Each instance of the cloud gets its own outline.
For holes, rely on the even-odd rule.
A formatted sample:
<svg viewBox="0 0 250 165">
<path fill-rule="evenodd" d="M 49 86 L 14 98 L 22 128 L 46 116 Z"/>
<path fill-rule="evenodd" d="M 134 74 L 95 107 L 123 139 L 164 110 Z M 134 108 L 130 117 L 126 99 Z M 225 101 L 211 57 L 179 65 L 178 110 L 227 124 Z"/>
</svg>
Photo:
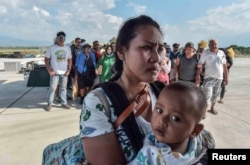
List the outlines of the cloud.
<svg viewBox="0 0 250 165">
<path fill-rule="evenodd" d="M 181 46 L 184 46 L 185 42 L 192 41 L 196 43 L 203 39 L 208 40 L 212 38 L 216 38 L 220 42 L 224 44 L 220 46 L 228 46 L 235 43 L 242 44 L 243 40 L 244 36 L 250 36 L 249 26 L 250 28 L 250 5 L 249 0 L 245 0 L 238 3 L 233 3 L 227 6 L 219 6 L 219 7 L 207 10 L 204 15 L 198 18 L 184 22 L 182 27 L 178 27 L 174 25 L 167 24 L 163 26 L 163 31 L 165 32 L 166 40 L 167 42 L 172 43 L 177 42 L 181 43 Z"/>
<path fill-rule="evenodd" d="M 143 5 L 139 5 L 132 2 L 129 2 L 127 5 L 127 6 L 132 7 L 134 8 L 132 9 L 134 9 L 136 14 L 139 15 L 137 14 L 142 14 L 146 12 L 147 7 Z"/>
<path fill-rule="evenodd" d="M 53 1 L 49 0 L 38 1 L 28 0 L 21 1 L 15 0 L 8 0 L 8 2 L 0 3 L 1 7 L 7 12 L 4 17 L 0 12 L 0 19 L 5 20 L 0 22 L 0 36 L 7 33 L 9 37 L 31 40 L 52 42 L 57 32 L 62 30 L 66 32 L 66 42 L 69 42 L 76 37 L 80 37 L 85 38 L 89 42 L 96 40 L 104 43 L 116 35 L 119 28 L 123 20 L 121 17 L 109 14 L 105 11 L 115 7 L 115 0 L 96 0 L 98 1 L 80 0 L 69 1 L 63 0 L 57 0 Z M 17 4 L 19 8 L 15 8 Z"/>
<path fill-rule="evenodd" d="M 0 4 L 0 15 L 3 15 L 7 13 L 7 8 L 5 6 L 1 6 Z"/>
<path fill-rule="evenodd" d="M 50 16 L 49 12 L 46 11 L 46 10 L 38 8 L 39 7 L 34 6 L 33 9 L 36 13 L 36 15 L 42 14 L 41 15 L 45 17 L 46 17 Z"/>
<path fill-rule="evenodd" d="M 10 7 L 14 8 L 18 7 L 21 2 L 19 1 L 21 0 L 2 0 L 1 3 L 1 5 L 8 7 Z"/>
<path fill-rule="evenodd" d="M 236 33 L 238 34 L 239 32 L 244 33 L 249 31 L 250 23 L 249 21 L 250 17 L 250 5 L 249 1 L 245 1 L 243 2 L 238 4 L 234 3 L 228 6 L 215 8 L 216 9 L 211 9 L 207 11 L 205 16 L 202 17 L 195 20 L 188 21 L 189 25 L 194 27 L 193 30 L 195 31 L 201 29 L 199 30 L 204 30 L 224 34 L 224 33 L 228 34 L 228 32 L 232 33 Z"/>
<path fill-rule="evenodd" d="M 124 18 L 122 18 L 123 12 L 116 15 L 113 14 L 116 9 L 121 9 L 121 5 L 116 8 L 116 4 L 125 4 L 118 0 L 97 0 L 93 1 L 85 0 L 74 0 L 70 1 L 66 0 L 43 0 L 39 1 L 29 0 L 0 0 L 0 30 L 0 36 L 9 36 L 13 38 L 24 39 L 38 41 L 46 41 L 51 44 L 57 32 L 63 30 L 67 33 L 66 42 L 70 42 L 76 37 L 84 38 L 90 43 L 95 40 L 98 40 L 103 43 L 117 35 L 117 32 L 122 23 Z M 197 43 L 201 40 L 208 40 L 211 38 L 216 38 L 226 46 L 233 43 L 242 44 L 243 40 L 245 43 L 249 43 L 249 39 L 246 37 L 250 35 L 249 26 L 250 28 L 250 4 L 249 0 L 237 0 L 236 2 L 226 6 L 220 6 L 215 8 L 209 9 L 203 13 L 199 13 L 200 17 L 187 20 L 182 22 L 181 26 L 174 24 L 166 24 L 162 23 L 162 28 L 165 35 L 165 41 L 170 44 L 176 42 L 180 43 L 182 47 L 186 42 L 190 41 Z M 150 13 L 145 5 L 140 5 L 130 2 L 125 5 L 134 10 L 137 15 L 144 13 Z M 165 15 L 157 17 L 158 21 L 162 16 L 165 22 L 167 19 Z M 134 15 L 134 13 L 129 10 L 129 14 Z"/>
</svg>

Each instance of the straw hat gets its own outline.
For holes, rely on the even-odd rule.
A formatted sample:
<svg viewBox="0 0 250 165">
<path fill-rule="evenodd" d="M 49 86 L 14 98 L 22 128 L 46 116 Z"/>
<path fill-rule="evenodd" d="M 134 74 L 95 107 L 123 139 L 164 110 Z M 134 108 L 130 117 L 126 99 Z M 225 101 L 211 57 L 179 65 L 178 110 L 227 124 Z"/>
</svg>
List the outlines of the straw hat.
<svg viewBox="0 0 250 165">
<path fill-rule="evenodd" d="M 229 56 L 232 58 L 234 58 L 235 53 L 233 49 L 234 48 L 229 48 L 228 50 L 227 48 L 228 53 L 228 57 Z"/>
<path fill-rule="evenodd" d="M 207 47 L 207 42 L 205 40 L 201 40 L 198 44 L 199 49 L 200 48 L 204 48 L 203 49 Z"/>
</svg>

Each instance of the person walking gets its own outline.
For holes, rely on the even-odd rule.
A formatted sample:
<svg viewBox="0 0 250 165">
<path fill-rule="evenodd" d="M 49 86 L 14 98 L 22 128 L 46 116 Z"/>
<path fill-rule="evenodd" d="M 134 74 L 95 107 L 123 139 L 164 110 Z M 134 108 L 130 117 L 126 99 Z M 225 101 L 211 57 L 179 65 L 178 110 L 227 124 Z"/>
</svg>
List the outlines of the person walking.
<svg viewBox="0 0 250 165">
<path fill-rule="evenodd" d="M 200 59 L 201 55 L 207 46 L 207 42 L 205 40 L 201 40 L 198 44 L 198 47 L 196 53 L 197 54 L 199 59 Z M 203 65 L 203 68 L 201 68 L 200 80 L 200 84 L 199 85 L 201 86 L 203 82 L 204 78 L 204 74 L 205 70 Z"/>
<path fill-rule="evenodd" d="M 80 96 L 80 104 L 83 104 L 83 100 L 86 95 L 90 90 L 93 84 L 94 84 L 94 80 L 96 77 L 96 60 L 95 55 L 92 51 L 91 53 L 91 47 L 89 44 L 85 44 L 83 47 L 83 52 L 79 55 L 78 55 L 76 59 L 75 66 L 77 70 L 77 79 Z"/>
<path fill-rule="evenodd" d="M 60 95 L 62 107 L 67 108 L 65 109 L 70 109 L 70 107 L 67 103 L 67 82 L 68 76 L 70 73 L 71 68 L 72 64 L 72 58 L 71 51 L 70 47 L 64 44 L 66 35 L 63 31 L 61 31 L 57 33 L 57 43 L 49 47 L 46 53 L 45 58 L 45 62 L 46 68 L 50 76 L 50 83 L 48 99 L 48 105 L 44 108 L 48 111 L 50 111 L 54 100 L 55 91 L 59 81 Z"/>
<path fill-rule="evenodd" d="M 171 46 L 173 46 L 173 50 L 170 52 L 169 57 L 169 58 L 171 62 L 171 69 L 169 74 L 170 80 L 170 82 L 173 82 L 175 79 L 175 66 L 177 58 L 177 57 L 181 56 L 181 51 L 180 53 L 179 48 L 180 44 L 176 43 L 175 43 Z"/>
<path fill-rule="evenodd" d="M 177 57 L 176 63 L 175 66 L 175 80 L 178 81 L 178 80 L 183 81 L 188 81 L 196 84 L 199 85 L 198 80 L 200 77 L 199 73 L 197 73 L 197 66 L 199 58 L 197 54 L 195 54 L 195 50 L 194 45 L 192 42 L 187 42 L 184 49 L 184 54 L 182 54 L 182 56 Z"/>
<path fill-rule="evenodd" d="M 160 66 L 160 71 L 157 77 L 157 80 L 161 82 L 165 83 L 165 85 L 168 85 L 169 83 L 169 74 L 171 70 L 171 62 L 167 55 L 166 49 L 163 49 L 163 52 L 164 56 L 162 61 L 161 59 Z"/>
<path fill-rule="evenodd" d="M 108 45 L 110 46 L 107 46 L 103 55 L 102 58 L 99 59 L 98 64 L 98 73 L 100 76 L 100 82 L 105 82 L 109 81 L 110 77 L 111 79 L 112 74 L 111 70 L 113 65 L 114 65 L 115 61 L 115 57 L 113 53 L 113 49 L 112 45 Z"/>
<path fill-rule="evenodd" d="M 229 71 L 233 64 L 233 59 L 228 55 L 229 53 L 227 49 L 223 48 L 218 48 L 221 50 L 225 53 L 226 57 L 227 65 L 228 75 L 229 73 Z M 221 86 L 220 98 L 218 102 L 218 103 L 223 104 L 224 102 L 224 98 L 226 90 L 226 86 L 224 82 L 225 81 L 222 81 Z"/>
<path fill-rule="evenodd" d="M 226 62 L 226 57 L 223 51 L 218 49 L 218 41 L 214 39 L 210 39 L 212 40 L 209 40 L 209 49 L 204 51 L 202 54 L 200 59 L 198 63 L 197 72 L 200 72 L 203 65 L 205 67 L 204 80 L 202 87 L 205 93 L 208 103 L 211 102 L 210 110 L 208 111 L 212 113 L 212 114 L 217 115 L 218 111 L 215 110 L 215 105 L 217 101 L 217 97 L 220 92 L 222 79 L 227 86 L 228 82 L 228 72 Z"/>
</svg>

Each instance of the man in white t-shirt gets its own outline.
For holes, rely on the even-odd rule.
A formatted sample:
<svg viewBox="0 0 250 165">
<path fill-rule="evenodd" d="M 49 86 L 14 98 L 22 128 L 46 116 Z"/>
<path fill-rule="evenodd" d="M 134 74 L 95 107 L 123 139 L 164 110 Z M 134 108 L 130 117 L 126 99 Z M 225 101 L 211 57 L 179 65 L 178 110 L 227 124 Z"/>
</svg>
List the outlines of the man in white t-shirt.
<svg viewBox="0 0 250 165">
<path fill-rule="evenodd" d="M 56 36 L 57 41 L 55 45 L 50 46 L 47 51 L 45 57 L 45 64 L 48 72 L 50 76 L 50 84 L 48 100 L 48 104 L 45 109 L 49 112 L 51 110 L 51 106 L 53 102 L 56 88 L 57 88 L 58 82 L 60 86 L 60 93 L 61 103 L 64 108 L 69 109 L 70 109 L 70 107 L 67 103 L 67 81 L 72 65 L 72 56 L 70 47 L 64 44 L 65 39 L 66 35 L 63 31 L 61 31 L 57 33 L 57 38 Z"/>
<path fill-rule="evenodd" d="M 226 62 L 226 58 L 224 52 L 218 49 L 218 41 L 212 38 L 209 42 L 209 49 L 204 51 L 203 52 L 198 63 L 197 72 L 201 72 L 200 71 L 203 65 L 205 68 L 204 81 L 202 86 L 204 91 L 207 98 L 208 103 L 211 102 L 211 107 L 209 111 L 215 115 L 219 113 L 214 108 L 216 101 L 217 103 L 217 96 L 219 95 L 221 87 L 221 83 L 223 80 L 226 86 L 228 83 L 228 74 Z"/>
</svg>

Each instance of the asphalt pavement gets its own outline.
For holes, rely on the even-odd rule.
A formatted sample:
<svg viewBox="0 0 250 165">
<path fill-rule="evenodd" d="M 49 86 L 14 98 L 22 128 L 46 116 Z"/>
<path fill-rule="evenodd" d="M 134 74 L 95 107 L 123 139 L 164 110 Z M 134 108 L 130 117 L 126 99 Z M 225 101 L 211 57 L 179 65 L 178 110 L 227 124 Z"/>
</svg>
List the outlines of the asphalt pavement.
<svg viewBox="0 0 250 165">
<path fill-rule="evenodd" d="M 41 165 L 43 149 L 48 145 L 79 133 L 79 116 L 81 111 L 81 107 L 78 100 L 67 102 L 73 107 L 69 110 L 65 109 L 58 103 L 53 104 L 52 111 L 48 112 L 44 110 L 46 103 L 48 91 L 48 87 L 27 87 L 27 81 L 28 77 L 16 72 L 5 72 L 3 66 L 3 61 L 16 60 L 14 59 L 0 59 L 0 165 Z M 250 148 L 250 74 L 250 58 L 235 58 L 233 67 L 231 69 L 229 79 L 229 83 L 226 89 L 224 104 L 216 104 L 216 109 L 220 112 L 216 115 L 209 113 L 204 121 L 205 129 L 209 130 L 214 136 L 216 143 L 216 148 Z M 23 63 L 33 60 L 43 60 L 41 59 L 17 59 Z"/>
</svg>

